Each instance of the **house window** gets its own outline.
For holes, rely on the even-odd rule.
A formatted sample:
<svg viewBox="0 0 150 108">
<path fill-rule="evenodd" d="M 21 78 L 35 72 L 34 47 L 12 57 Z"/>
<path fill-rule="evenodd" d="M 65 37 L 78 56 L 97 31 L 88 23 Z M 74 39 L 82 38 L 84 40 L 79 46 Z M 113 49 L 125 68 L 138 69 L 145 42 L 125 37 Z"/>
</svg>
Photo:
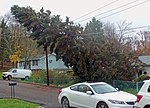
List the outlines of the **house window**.
<svg viewBox="0 0 150 108">
<path fill-rule="evenodd" d="M 22 62 L 19 62 L 19 67 L 21 67 L 22 66 Z"/>
<path fill-rule="evenodd" d="M 49 60 L 49 63 L 52 63 L 52 60 Z"/>
<path fill-rule="evenodd" d="M 19 62 L 19 67 L 20 67 L 24 66 L 24 62 L 22 61 L 23 62 Z"/>
<path fill-rule="evenodd" d="M 38 60 L 33 60 L 32 62 L 32 66 L 38 66 Z"/>
</svg>

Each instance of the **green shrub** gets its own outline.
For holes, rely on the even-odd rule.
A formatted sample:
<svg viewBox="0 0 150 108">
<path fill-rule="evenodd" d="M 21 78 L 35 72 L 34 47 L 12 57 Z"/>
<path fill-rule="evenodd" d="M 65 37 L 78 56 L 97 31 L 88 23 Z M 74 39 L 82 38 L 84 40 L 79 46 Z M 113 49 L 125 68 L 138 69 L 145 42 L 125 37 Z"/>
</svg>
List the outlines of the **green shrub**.
<svg viewBox="0 0 150 108">
<path fill-rule="evenodd" d="M 149 77 L 147 74 L 143 74 L 139 76 L 135 81 L 137 82 L 141 82 L 141 81 L 150 79 L 150 75 Z"/>
<path fill-rule="evenodd" d="M 125 89 L 127 90 L 123 90 L 125 91 L 132 94 L 136 95 L 137 94 L 137 90 L 135 89 Z"/>
<path fill-rule="evenodd" d="M 71 85 L 74 81 L 75 83 L 75 78 L 74 80 L 75 76 L 74 78 L 73 73 L 69 73 L 65 71 L 49 71 L 49 80 L 50 84 L 53 84 L 57 86 L 62 86 Z M 46 84 L 47 82 L 47 74 L 45 70 L 37 70 L 35 71 L 36 70 L 32 71 L 32 74 L 28 81 L 29 82 L 44 83 Z"/>
</svg>

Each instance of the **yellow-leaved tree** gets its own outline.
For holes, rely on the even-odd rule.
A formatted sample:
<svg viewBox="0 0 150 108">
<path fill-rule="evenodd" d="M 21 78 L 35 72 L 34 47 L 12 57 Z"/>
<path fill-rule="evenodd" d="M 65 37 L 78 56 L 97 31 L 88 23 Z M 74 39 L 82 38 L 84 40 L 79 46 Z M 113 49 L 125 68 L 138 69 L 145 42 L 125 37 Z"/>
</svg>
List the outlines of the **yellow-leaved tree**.
<svg viewBox="0 0 150 108">
<path fill-rule="evenodd" d="M 9 56 L 10 61 L 13 63 L 13 67 L 15 67 L 15 63 L 17 67 L 17 62 L 19 62 L 21 56 L 21 52 L 22 51 L 18 50 L 17 51 L 13 53 L 13 54 Z"/>
</svg>

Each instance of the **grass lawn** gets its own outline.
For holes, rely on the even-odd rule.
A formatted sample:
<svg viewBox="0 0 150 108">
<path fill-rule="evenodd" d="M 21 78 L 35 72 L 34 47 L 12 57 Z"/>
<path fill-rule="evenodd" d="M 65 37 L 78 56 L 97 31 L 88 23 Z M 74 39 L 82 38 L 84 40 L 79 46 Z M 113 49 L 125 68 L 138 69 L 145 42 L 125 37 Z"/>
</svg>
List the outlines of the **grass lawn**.
<svg viewBox="0 0 150 108">
<path fill-rule="evenodd" d="M 27 102 L 21 100 L 15 99 L 0 99 L 0 108 L 38 108 L 39 105 L 37 104 L 35 104 Z"/>
</svg>

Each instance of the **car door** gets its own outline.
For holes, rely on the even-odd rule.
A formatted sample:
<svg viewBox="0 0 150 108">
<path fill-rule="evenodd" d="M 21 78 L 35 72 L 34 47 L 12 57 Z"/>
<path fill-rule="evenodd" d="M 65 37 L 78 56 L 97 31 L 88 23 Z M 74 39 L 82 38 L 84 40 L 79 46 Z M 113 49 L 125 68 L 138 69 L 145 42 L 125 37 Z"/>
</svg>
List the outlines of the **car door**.
<svg viewBox="0 0 150 108">
<path fill-rule="evenodd" d="M 145 95 L 146 100 L 145 100 L 147 104 L 150 104 L 150 86 L 149 84 L 147 91 L 147 93 Z"/>
<path fill-rule="evenodd" d="M 13 78 L 17 78 L 18 76 L 17 70 L 15 69 L 13 70 L 12 71 L 12 76 Z"/>
<path fill-rule="evenodd" d="M 93 95 L 88 94 L 85 92 L 90 90 L 90 88 L 88 86 L 83 84 L 84 85 L 79 85 L 78 88 L 78 93 L 76 95 L 76 103 L 78 103 L 78 106 L 84 108 L 93 108 L 91 107 L 91 103 L 92 97 Z"/>
<path fill-rule="evenodd" d="M 73 106 L 78 107 L 77 98 L 78 100 L 78 85 L 76 85 L 69 88 L 71 89 L 67 91 L 69 92 L 67 93 L 69 97 L 70 102 Z"/>
</svg>

